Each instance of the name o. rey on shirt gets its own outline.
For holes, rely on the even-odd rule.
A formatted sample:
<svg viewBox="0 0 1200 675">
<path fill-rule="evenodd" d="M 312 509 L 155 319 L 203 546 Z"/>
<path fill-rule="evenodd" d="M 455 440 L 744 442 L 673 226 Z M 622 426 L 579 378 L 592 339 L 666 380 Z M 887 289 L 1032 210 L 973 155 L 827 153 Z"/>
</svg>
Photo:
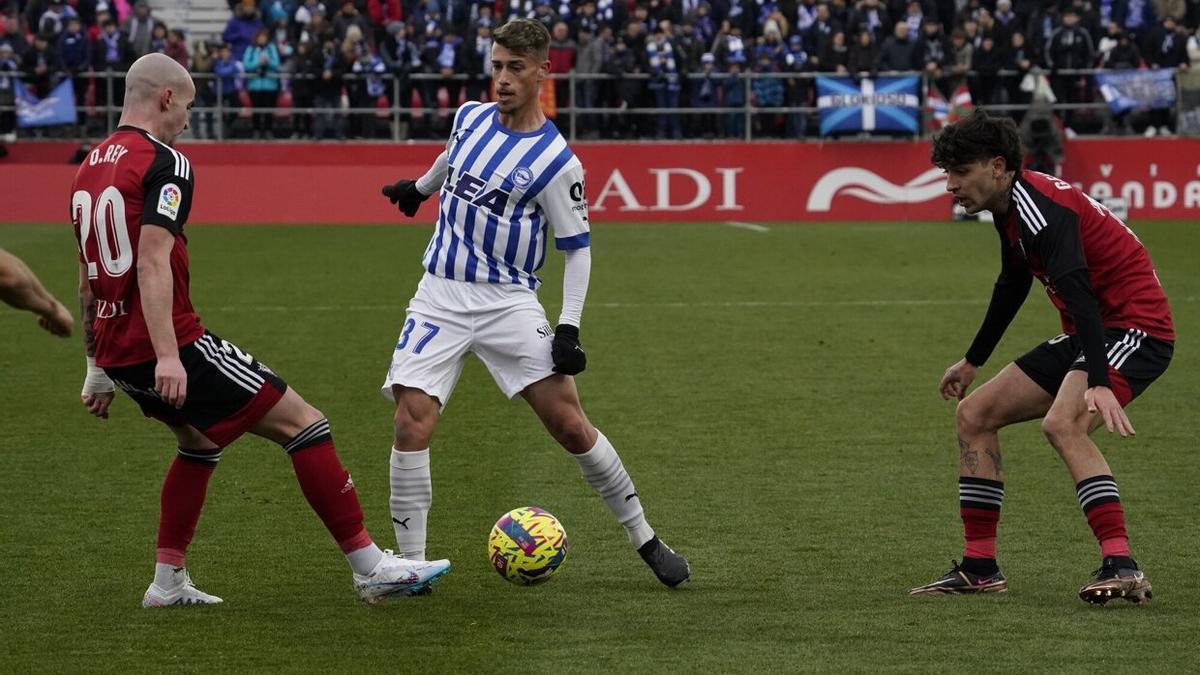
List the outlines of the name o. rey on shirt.
<svg viewBox="0 0 1200 675">
<path fill-rule="evenodd" d="M 496 214 L 502 214 L 507 206 L 511 193 L 498 187 L 484 192 L 483 188 L 487 187 L 487 181 L 465 172 L 458 172 L 456 181 L 452 169 L 447 175 L 445 184 L 448 191 L 452 194 L 476 206 L 483 207 Z"/>
<path fill-rule="evenodd" d="M 88 158 L 89 166 L 106 163 L 117 163 L 123 156 L 130 151 L 124 145 L 114 143 L 106 147 L 102 156 L 99 147 L 90 152 Z"/>
</svg>

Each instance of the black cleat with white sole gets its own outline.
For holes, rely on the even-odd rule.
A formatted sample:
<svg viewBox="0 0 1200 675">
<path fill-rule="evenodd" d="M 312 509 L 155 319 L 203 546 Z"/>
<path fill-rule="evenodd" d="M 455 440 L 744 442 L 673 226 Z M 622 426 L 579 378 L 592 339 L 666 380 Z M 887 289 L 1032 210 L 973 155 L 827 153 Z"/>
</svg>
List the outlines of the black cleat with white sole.
<svg viewBox="0 0 1200 675">
<path fill-rule="evenodd" d="M 675 552 L 655 535 L 653 538 L 638 549 L 638 553 L 662 583 L 671 588 L 675 588 L 690 580 L 691 570 L 687 559 Z"/>
</svg>

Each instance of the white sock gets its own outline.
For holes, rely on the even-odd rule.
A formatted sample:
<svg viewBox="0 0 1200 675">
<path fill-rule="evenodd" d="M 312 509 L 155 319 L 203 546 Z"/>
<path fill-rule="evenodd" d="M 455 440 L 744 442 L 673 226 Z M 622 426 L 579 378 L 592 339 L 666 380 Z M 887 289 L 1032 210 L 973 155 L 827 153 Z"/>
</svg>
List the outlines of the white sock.
<svg viewBox="0 0 1200 675">
<path fill-rule="evenodd" d="M 177 576 L 175 570 L 184 568 L 174 565 L 165 563 L 157 562 L 155 566 L 155 573 L 153 583 L 160 588 L 165 590 L 173 588 L 181 583 L 183 578 L 182 572 Z"/>
<path fill-rule="evenodd" d="M 413 560 L 425 560 L 427 514 L 432 504 L 432 485 L 429 464 L 429 449 L 409 452 L 398 451 L 393 446 L 390 463 L 390 479 L 391 489 L 390 504 L 393 527 L 395 531 L 398 549 L 402 557 Z"/>
<path fill-rule="evenodd" d="M 361 575 L 366 575 L 373 571 L 376 566 L 383 557 L 383 552 L 373 541 L 371 544 L 350 552 L 345 555 L 354 573 Z"/>
<path fill-rule="evenodd" d="M 574 455 L 584 477 L 605 502 L 618 521 L 625 527 L 631 544 L 636 549 L 652 539 L 655 533 L 647 522 L 636 490 L 615 449 L 604 435 L 597 430 L 598 437 L 595 445 L 586 454 Z"/>
</svg>

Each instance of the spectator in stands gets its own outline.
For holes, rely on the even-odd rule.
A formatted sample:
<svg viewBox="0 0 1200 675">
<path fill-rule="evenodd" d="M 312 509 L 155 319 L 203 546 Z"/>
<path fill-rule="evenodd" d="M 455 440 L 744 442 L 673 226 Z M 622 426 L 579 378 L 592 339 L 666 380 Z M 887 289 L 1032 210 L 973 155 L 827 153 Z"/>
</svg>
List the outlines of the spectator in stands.
<svg viewBox="0 0 1200 675">
<path fill-rule="evenodd" d="M 59 35 L 66 27 L 67 21 L 72 18 L 79 18 L 78 13 L 69 5 L 60 0 L 51 0 L 47 9 L 43 12 L 33 28 L 37 32 L 52 36 L 56 43 Z"/>
<path fill-rule="evenodd" d="M 254 37 L 253 44 L 245 50 L 242 61 L 247 77 L 245 87 L 249 94 L 254 110 L 252 121 L 252 129 L 255 137 L 267 138 L 272 134 L 274 113 L 268 109 L 275 107 L 281 83 L 276 76 L 281 64 L 279 55 L 267 29 L 261 29 Z"/>
<path fill-rule="evenodd" d="M 1187 47 L 1188 34 L 1185 27 L 1177 23 L 1175 19 L 1169 16 L 1162 19 L 1159 27 L 1147 35 L 1144 55 L 1149 66 L 1153 68 L 1170 68 L 1187 67 L 1188 62 Z"/>
<path fill-rule="evenodd" d="M 920 68 L 917 61 L 918 47 L 917 41 L 909 38 L 909 25 L 907 21 L 897 21 L 893 28 L 893 34 L 884 41 L 877 58 L 875 69 L 879 71 L 910 71 Z"/>
<path fill-rule="evenodd" d="M 1152 2 L 1148 0 L 1113 0 L 1112 11 L 1112 17 L 1131 37 L 1134 41 L 1138 41 L 1156 25 L 1157 21 Z"/>
<path fill-rule="evenodd" d="M 1009 104 L 1028 105 L 1031 101 L 1032 88 L 1027 89 L 1021 85 L 1035 64 L 1027 46 L 1024 33 L 1018 31 L 1011 33 L 1009 46 L 1004 55 L 1003 70 L 1017 71 L 1017 75 L 1007 77 L 1004 82 Z M 1019 124 L 1022 120 L 1025 113 L 1021 110 L 1013 111 L 1013 117 Z"/>
<path fill-rule="evenodd" d="M 1169 17 L 1173 19 L 1177 25 L 1183 24 L 1188 12 L 1188 0 L 1153 0 L 1152 4 L 1156 14 L 1161 19 Z"/>
<path fill-rule="evenodd" d="M 157 53 L 165 53 L 168 45 L 168 30 L 166 24 L 160 22 L 156 22 L 153 28 L 151 36 L 150 52 Z"/>
<path fill-rule="evenodd" d="M 950 97 L 965 82 L 967 74 L 971 67 L 973 52 L 973 46 L 968 42 L 965 30 L 958 28 L 952 32 L 949 47 L 946 52 L 946 59 L 943 65 L 944 78 L 942 83 L 943 91 Z"/>
<path fill-rule="evenodd" d="M 563 21 L 559 21 L 553 25 L 548 51 L 551 74 L 569 74 L 574 70 L 577 62 L 578 50 L 576 43 L 569 37 L 569 25 Z M 570 106 L 570 88 L 568 80 L 553 80 L 556 108 L 565 108 Z M 569 128 L 569 121 L 565 115 L 555 119 L 561 130 Z"/>
<path fill-rule="evenodd" d="M 1136 43 L 1130 38 L 1129 34 L 1122 30 L 1117 22 L 1113 21 L 1109 25 L 1108 33 L 1101 39 L 1098 47 L 1100 55 L 1099 68 L 1118 70 L 1129 70 L 1139 68 L 1142 63 L 1141 53 Z"/>
<path fill-rule="evenodd" d="M 775 108 L 783 105 L 784 85 L 781 79 L 770 77 L 756 77 L 751 82 L 754 105 L 761 108 Z M 753 120 L 756 134 L 764 136 L 775 137 L 781 135 L 783 118 L 780 114 L 773 112 L 760 112 L 755 115 Z M 759 51 L 754 71 L 757 75 L 768 75 L 777 72 L 775 63 L 768 51 Z"/>
<path fill-rule="evenodd" d="M 76 15 L 66 20 L 65 29 L 58 35 L 57 46 L 58 55 L 61 66 L 71 78 L 77 110 L 77 124 L 82 127 L 86 122 L 86 104 L 89 81 L 87 75 L 91 67 L 91 45 L 82 27 L 81 19 Z"/>
<path fill-rule="evenodd" d="M 668 34 L 671 22 L 664 20 L 663 25 L 657 28 L 645 45 L 649 76 L 648 89 L 654 94 L 655 108 L 679 108 L 681 84 L 675 54 L 674 45 Z M 659 139 L 670 137 L 676 139 L 682 138 L 682 127 L 679 113 L 657 113 L 656 119 L 655 137 Z"/>
<path fill-rule="evenodd" d="M 14 75 L 6 75 L 6 73 L 15 73 L 21 71 L 21 61 L 10 42 L 0 42 L 0 141 L 12 142 L 16 123 L 15 110 L 3 108 L 12 108 L 15 104 L 15 87 L 22 86 L 18 77 Z"/>
<path fill-rule="evenodd" d="M 1187 44 L 1187 50 L 1190 64 L 1190 68 L 1195 69 L 1200 68 L 1200 28 L 1197 29 L 1188 39 Z"/>
<path fill-rule="evenodd" d="M 12 48 L 13 52 L 18 58 L 27 50 L 28 46 L 24 32 L 20 26 L 20 18 L 14 6 L 0 15 L 0 45 L 7 44 Z"/>
<path fill-rule="evenodd" d="M 850 74 L 862 77 L 871 76 L 878 57 L 878 48 L 872 37 L 871 31 L 864 27 L 858 31 L 853 44 L 849 47 L 846 68 Z"/>
<path fill-rule="evenodd" d="M 864 30 L 869 33 L 873 44 L 879 44 L 884 40 L 887 34 L 887 27 L 891 24 L 887 9 L 877 0 L 858 0 L 851 14 L 848 29 L 856 34 Z"/>
<path fill-rule="evenodd" d="M 832 19 L 828 5 L 823 2 L 817 5 L 816 18 L 805 37 L 808 53 L 814 70 L 825 71 L 834 70 L 822 64 L 822 58 L 829 50 L 835 33 L 842 31 L 842 25 Z"/>
<path fill-rule="evenodd" d="M 605 67 L 606 73 L 617 77 L 615 93 L 621 110 L 642 107 L 645 84 L 644 80 L 627 76 L 646 72 L 642 60 L 645 51 L 631 49 L 624 35 L 617 38 L 611 51 L 609 60 Z M 640 121 L 636 115 L 621 115 L 614 118 L 615 126 L 611 131 L 615 137 L 620 138 L 635 134 L 640 125 Z"/>
<path fill-rule="evenodd" d="M 832 39 L 826 46 L 819 59 L 819 71 L 843 74 L 848 73 L 849 50 L 846 41 L 845 33 L 838 31 L 833 34 Z"/>
<path fill-rule="evenodd" d="M 316 79 L 320 76 L 320 52 L 310 39 L 303 39 L 297 43 L 292 65 L 293 76 L 290 81 L 293 107 L 296 109 L 293 115 L 295 135 L 299 138 L 311 138 L 313 134 L 313 114 L 306 109 L 313 108 Z"/>
<path fill-rule="evenodd" d="M 111 103 L 118 111 L 124 100 L 124 78 L 115 74 L 126 72 L 133 59 L 132 49 L 124 34 L 119 31 L 115 22 L 109 19 L 101 27 L 102 33 L 93 44 L 93 69 L 97 75 L 104 74 L 103 78 L 96 78 L 95 95 L 97 106 L 106 106 L 110 104 L 109 94 L 111 90 Z"/>
<path fill-rule="evenodd" d="M 318 0 L 304 0 L 298 6 L 293 14 L 292 19 L 294 25 L 300 28 L 303 28 L 312 22 L 314 17 L 319 16 L 324 17 L 328 16 L 328 10 L 325 4 Z M 297 40 L 301 39 L 298 34 Z"/>
<path fill-rule="evenodd" d="M 738 25 L 726 22 L 718 33 L 713 51 L 719 67 L 727 68 L 728 63 L 738 59 L 744 66 L 749 55 L 749 49 L 747 41 L 743 40 L 742 28 Z"/>
<path fill-rule="evenodd" d="M 578 38 L 577 57 L 575 72 L 581 75 L 595 75 L 601 72 L 607 56 L 609 46 L 605 39 L 591 33 L 592 29 L 586 24 L 581 24 L 577 34 Z M 593 79 L 579 79 L 576 85 L 576 98 L 575 105 L 582 108 L 594 108 L 598 105 L 599 82 Z M 579 120 L 579 126 L 583 135 L 590 137 L 598 136 L 599 125 L 595 113 L 583 113 Z"/>
<path fill-rule="evenodd" d="M 686 74 L 694 72 L 699 69 L 701 56 L 708 51 L 709 45 L 701 41 L 696 33 L 694 22 L 686 18 L 679 26 L 678 33 L 674 39 L 677 63 L 681 74 Z"/>
<path fill-rule="evenodd" d="M 357 78 L 350 82 L 349 93 L 351 107 L 362 110 L 358 113 L 350 116 L 349 127 L 349 136 L 354 137 L 374 138 L 376 134 L 373 125 L 379 101 L 385 94 L 385 84 L 380 76 L 388 71 L 382 59 L 366 46 L 365 39 L 360 38 L 363 43 L 363 48 L 356 50 L 356 57 L 350 70 Z M 348 37 L 354 32 L 350 30 Z"/>
<path fill-rule="evenodd" d="M 803 45 L 803 37 L 799 34 L 793 34 L 789 39 L 789 49 L 784 62 L 784 72 L 795 73 L 807 72 L 809 61 Z M 808 105 L 808 100 L 811 81 L 807 79 L 790 79 L 785 82 L 785 104 L 789 107 L 802 107 Z M 787 122 L 785 132 L 787 137 L 794 138 L 802 137 L 807 130 L 806 113 L 790 113 L 787 117 Z"/>
<path fill-rule="evenodd" d="M 339 107 L 345 69 L 341 53 L 331 32 L 322 38 L 322 47 L 319 53 L 319 75 L 315 82 L 314 91 L 314 107 L 324 110 L 314 117 L 314 136 L 318 141 L 327 138 L 342 139 L 344 135 L 341 115 L 336 111 Z"/>
<path fill-rule="evenodd" d="M 122 31 L 129 42 L 135 59 L 152 51 L 151 43 L 154 27 L 156 21 L 152 15 L 150 6 L 146 0 L 139 0 L 135 3 L 133 13 L 122 26 Z"/>
<path fill-rule="evenodd" d="M 728 77 L 721 81 L 723 107 L 729 110 L 724 115 L 724 131 L 726 137 L 739 140 L 744 138 L 746 128 L 744 109 L 747 104 L 745 85 L 742 73 L 743 60 L 741 56 L 732 58 L 728 63 Z"/>
<path fill-rule="evenodd" d="M 1093 40 L 1089 34 L 1080 24 L 1080 18 L 1077 8 L 1072 5 L 1063 10 L 1062 24 L 1052 35 L 1046 47 L 1044 58 L 1052 72 L 1071 69 L 1081 69 L 1093 67 L 1096 59 Z M 1091 100 L 1091 77 L 1057 72 L 1050 79 L 1056 98 L 1062 103 L 1085 103 Z M 1067 126 L 1071 128 L 1076 113 L 1068 110 L 1065 115 Z"/>
<path fill-rule="evenodd" d="M 387 25 L 387 34 L 381 45 L 380 55 L 387 69 L 396 80 L 396 88 L 397 94 L 395 103 L 399 108 L 407 109 L 412 107 L 413 84 L 410 76 L 415 72 L 421 72 L 422 65 L 420 52 L 415 44 L 408 38 L 405 25 L 397 20 Z M 402 119 L 411 126 L 411 114 L 405 111 Z M 490 49 L 486 57 L 488 69 L 490 69 Z"/>
<path fill-rule="evenodd" d="M 167 35 L 167 45 L 164 53 L 173 59 L 185 68 L 190 68 L 195 72 L 208 72 L 203 70 L 198 69 L 195 65 L 190 63 L 190 59 L 187 47 L 186 35 L 182 30 L 176 29 L 170 29 Z M 204 40 L 197 40 L 197 45 L 204 45 Z M 209 67 L 211 67 L 211 58 L 209 58 Z"/>
<path fill-rule="evenodd" d="M 462 68 L 463 58 L 462 54 L 463 46 L 463 39 L 451 30 L 447 30 L 442 33 L 437 49 L 437 55 L 436 59 L 437 71 L 443 78 L 441 83 L 447 93 L 447 101 L 451 113 L 445 117 L 443 131 L 447 133 L 452 122 L 452 111 L 458 108 L 462 86 L 462 81 L 456 77 Z"/>
<path fill-rule="evenodd" d="M 927 75 L 936 79 L 941 77 L 943 71 L 942 67 L 947 58 L 945 41 L 940 25 L 934 16 L 926 16 L 922 28 L 922 33 L 918 43 L 918 60 Z"/>
<path fill-rule="evenodd" d="M 1021 25 L 1019 17 L 1012 7 L 1012 0 L 997 0 L 996 5 L 996 9 L 993 15 L 996 25 L 996 30 L 1002 32 L 1002 36 L 997 34 L 997 44 L 1006 44 L 1010 41 L 1010 37 L 1013 32 L 1019 29 Z"/>
<path fill-rule="evenodd" d="M 402 21 L 404 14 L 403 6 L 401 0 L 369 0 L 366 4 L 366 12 L 373 24 L 377 27 L 385 27 L 394 22 Z M 376 43 L 381 42 L 381 38 L 377 38 Z"/>
<path fill-rule="evenodd" d="M 227 23 L 222 35 L 223 41 L 231 46 L 233 58 L 242 59 L 247 48 L 252 42 L 255 36 L 263 27 L 257 13 L 252 4 L 248 5 L 243 3 L 236 5 L 233 15 Z"/>
<path fill-rule="evenodd" d="M 969 83 L 973 101 L 977 105 L 990 105 L 996 103 L 998 72 L 1003 65 L 1002 60 L 1003 56 L 996 47 L 995 41 L 991 35 L 983 38 L 980 48 L 972 53 L 972 69 L 976 72 L 970 79 Z"/>
<path fill-rule="evenodd" d="M 212 108 L 216 104 L 215 84 L 212 78 L 216 46 L 205 40 L 195 40 L 190 58 L 190 68 L 196 88 L 195 108 Z M 193 110 L 190 120 L 190 126 L 196 138 L 217 140 L 214 131 L 214 113 L 210 110 L 202 114 Z M 171 34 L 179 32 L 172 29 Z"/>
<path fill-rule="evenodd" d="M 344 41 L 351 26 L 356 26 L 359 30 L 365 43 L 370 47 L 374 48 L 374 31 L 368 18 L 362 14 L 352 0 L 344 0 L 339 10 L 331 21 L 336 38 Z"/>
<path fill-rule="evenodd" d="M 57 73 L 62 69 L 56 50 L 50 47 L 50 36 L 45 34 L 36 34 L 32 48 L 26 52 L 22 60 L 22 69 L 25 73 L 26 83 L 33 86 L 34 94 L 40 98 L 46 97 L 57 82 Z"/>
<path fill-rule="evenodd" d="M 242 88 L 242 76 L 244 69 L 241 60 L 233 56 L 233 50 L 231 44 L 223 42 L 218 46 L 216 58 L 213 62 L 213 67 L 215 94 L 220 101 L 223 111 L 222 120 L 225 138 L 232 134 L 232 123 L 241 105 L 240 92 Z"/>
<path fill-rule="evenodd" d="M 698 71 L 692 74 L 688 81 L 690 107 L 697 110 L 714 110 L 718 103 L 718 92 L 721 81 L 715 78 L 715 56 L 711 53 L 704 53 L 701 57 Z M 689 116 L 689 138 L 713 138 L 717 131 L 715 114 L 710 113 L 699 113 Z"/>
<path fill-rule="evenodd" d="M 467 76 L 465 97 L 467 101 L 481 101 L 489 90 L 492 75 L 491 56 L 491 51 L 493 43 L 491 26 L 484 24 L 476 24 L 474 29 L 472 38 L 465 44 L 462 51 L 463 59 L 463 72 Z M 577 69 L 580 73 L 584 71 Z"/>
</svg>

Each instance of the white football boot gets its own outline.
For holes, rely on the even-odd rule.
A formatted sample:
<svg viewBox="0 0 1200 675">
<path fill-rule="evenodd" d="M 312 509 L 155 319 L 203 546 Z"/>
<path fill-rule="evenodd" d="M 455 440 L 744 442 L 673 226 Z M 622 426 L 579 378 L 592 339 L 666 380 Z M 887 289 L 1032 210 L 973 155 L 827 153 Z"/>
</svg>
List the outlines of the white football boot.
<svg viewBox="0 0 1200 675">
<path fill-rule="evenodd" d="M 202 592 L 194 585 L 186 568 L 179 567 L 174 570 L 172 584 L 169 588 L 163 588 L 154 583 L 150 585 L 144 595 L 142 603 L 143 608 L 162 607 L 180 605 L 205 605 L 218 604 L 223 602 L 222 598 Z"/>
<path fill-rule="evenodd" d="M 353 574 L 354 586 L 361 598 L 369 604 L 374 604 L 388 597 L 424 594 L 435 582 L 449 571 L 451 566 L 449 560 L 422 561 L 406 559 L 395 555 L 391 550 L 385 550 L 383 557 L 371 572 L 365 575 Z"/>
</svg>

